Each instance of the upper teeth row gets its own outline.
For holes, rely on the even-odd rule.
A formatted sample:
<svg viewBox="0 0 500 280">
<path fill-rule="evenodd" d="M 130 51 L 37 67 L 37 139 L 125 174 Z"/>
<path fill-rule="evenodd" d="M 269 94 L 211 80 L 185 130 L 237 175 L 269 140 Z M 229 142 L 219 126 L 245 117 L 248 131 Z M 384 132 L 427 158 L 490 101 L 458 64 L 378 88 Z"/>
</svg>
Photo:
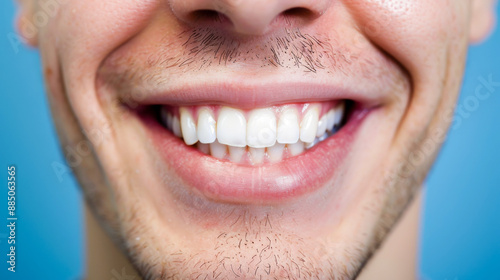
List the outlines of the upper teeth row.
<svg viewBox="0 0 500 280">
<path fill-rule="evenodd" d="M 321 109 L 321 104 L 304 104 L 305 111 L 300 113 L 295 106 L 286 107 L 279 113 L 273 108 L 264 108 L 251 110 L 245 115 L 245 111 L 229 107 L 221 107 L 216 118 L 213 110 L 207 106 L 199 107 L 196 118 L 190 109 L 186 107 L 179 108 L 180 118 L 172 114 L 163 106 L 161 113 L 161 118 L 165 125 L 178 137 L 182 137 L 187 145 L 192 145 L 199 142 L 206 144 L 217 141 L 221 144 L 237 147 L 267 148 L 277 144 L 292 144 L 300 142 L 311 143 L 317 138 L 339 126 L 344 114 L 344 102 L 340 102 L 336 107 L 331 109 L 320 117 Z"/>
</svg>

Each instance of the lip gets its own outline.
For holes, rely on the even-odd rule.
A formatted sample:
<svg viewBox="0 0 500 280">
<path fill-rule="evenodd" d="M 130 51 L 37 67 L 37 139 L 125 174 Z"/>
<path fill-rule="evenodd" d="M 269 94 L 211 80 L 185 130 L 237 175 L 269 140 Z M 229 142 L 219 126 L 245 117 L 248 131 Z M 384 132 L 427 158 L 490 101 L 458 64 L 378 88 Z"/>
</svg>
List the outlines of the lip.
<svg viewBox="0 0 500 280">
<path fill-rule="evenodd" d="M 226 105 L 242 109 L 252 109 L 282 104 L 312 102 L 318 102 L 336 100 L 354 100 L 365 108 L 372 108 L 387 102 L 387 93 L 376 88 L 361 89 L 357 87 L 353 89 L 350 85 L 337 81 L 320 81 L 312 82 L 297 76 L 289 77 L 295 81 L 281 80 L 274 76 L 260 79 L 258 84 L 240 77 L 232 75 L 223 79 L 217 76 L 208 75 L 204 77 L 200 77 L 189 83 L 183 80 L 173 83 L 166 88 L 161 85 L 153 87 L 142 87 L 139 92 L 135 92 L 136 88 L 132 87 L 124 91 L 119 91 L 121 99 L 124 103 L 135 105 L 156 105 L 160 104 L 180 106 L 203 105 L 209 104 L 214 105 Z"/>
<path fill-rule="evenodd" d="M 186 145 L 161 125 L 153 114 L 139 114 L 156 149 L 166 164 L 179 176 L 190 191 L 214 201 L 226 203 L 239 203 L 252 204 L 280 202 L 295 198 L 319 189 L 336 174 L 350 150 L 357 131 L 363 121 L 373 109 L 364 109 L 360 108 L 353 111 L 347 123 L 338 132 L 304 153 L 298 156 L 286 159 L 281 162 L 259 166 L 245 166 L 222 160 L 204 154 L 195 148 Z"/>
</svg>

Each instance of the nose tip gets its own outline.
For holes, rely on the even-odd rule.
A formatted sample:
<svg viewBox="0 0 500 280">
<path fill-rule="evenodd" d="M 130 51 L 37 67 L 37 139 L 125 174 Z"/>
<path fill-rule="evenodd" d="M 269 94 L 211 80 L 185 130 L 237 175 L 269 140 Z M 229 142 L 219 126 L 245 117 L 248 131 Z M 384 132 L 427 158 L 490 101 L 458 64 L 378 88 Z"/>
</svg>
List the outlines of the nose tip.
<svg viewBox="0 0 500 280">
<path fill-rule="evenodd" d="M 173 12 L 177 17 L 183 21 L 193 25 L 200 24 L 197 14 L 210 12 L 219 14 L 229 19 L 228 24 L 230 24 L 234 32 L 247 35 L 261 35 L 266 33 L 272 28 L 274 20 L 288 11 L 295 11 L 294 16 L 303 18 L 323 14 L 326 9 L 328 0 L 171 0 L 170 5 Z"/>
<path fill-rule="evenodd" d="M 235 31 L 239 33 L 251 35 L 259 35 L 265 33 L 269 27 L 271 22 L 282 12 L 287 9 L 281 5 L 281 8 L 278 1 L 271 1 L 265 5 L 265 8 L 259 8 L 259 3 L 252 3 L 251 1 L 237 0 L 227 0 L 223 1 L 216 1 L 217 5 L 215 10 L 225 15 L 230 19 Z"/>
</svg>

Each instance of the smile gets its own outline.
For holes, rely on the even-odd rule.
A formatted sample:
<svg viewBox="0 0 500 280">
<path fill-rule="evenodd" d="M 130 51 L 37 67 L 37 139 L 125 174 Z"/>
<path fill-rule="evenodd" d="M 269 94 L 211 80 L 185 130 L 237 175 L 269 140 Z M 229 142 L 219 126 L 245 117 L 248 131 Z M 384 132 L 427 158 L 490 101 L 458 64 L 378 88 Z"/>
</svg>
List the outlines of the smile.
<svg viewBox="0 0 500 280">
<path fill-rule="evenodd" d="M 165 94 L 150 94 L 150 99 L 145 101 L 147 110 L 141 110 L 140 116 L 158 154 L 169 168 L 178 175 L 188 190 L 194 194 L 214 201 L 227 203 L 270 204 L 278 203 L 299 197 L 320 189 L 337 174 L 350 150 L 358 129 L 365 119 L 377 106 L 373 97 L 364 98 L 354 94 L 330 94 L 325 90 L 313 93 L 304 86 L 305 93 L 294 93 L 281 96 L 281 100 L 275 95 L 255 94 L 257 87 L 252 89 L 252 93 L 246 92 L 246 87 L 213 90 L 221 87 L 206 87 L 207 92 L 200 94 L 201 90 L 184 94 L 178 91 Z M 311 100 L 302 99 L 302 96 L 316 96 Z M 282 97 L 287 95 L 288 101 Z"/>
</svg>

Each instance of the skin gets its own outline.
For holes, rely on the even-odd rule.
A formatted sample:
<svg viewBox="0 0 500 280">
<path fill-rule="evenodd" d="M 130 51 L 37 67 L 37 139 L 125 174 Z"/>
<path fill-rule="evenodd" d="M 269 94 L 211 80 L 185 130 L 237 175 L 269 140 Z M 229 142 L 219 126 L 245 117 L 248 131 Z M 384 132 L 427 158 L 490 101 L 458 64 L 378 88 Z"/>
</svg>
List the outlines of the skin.
<svg viewBox="0 0 500 280">
<path fill-rule="evenodd" d="M 148 279 L 263 278 L 354 279 L 402 213 L 421 184 L 432 163 L 450 125 L 461 82 L 468 44 L 485 38 L 494 23 L 493 1 L 484 0 L 350 1 L 305 0 L 203 1 L 199 0 L 143 1 L 66 0 L 55 3 L 50 13 L 44 8 L 45 1 L 23 0 L 20 6 L 18 29 L 28 43 L 40 49 L 49 100 L 61 143 L 89 204 L 105 230 L 124 251 L 141 274 Z M 353 148 L 335 176 L 316 192 L 296 199 L 272 203 L 234 204 L 217 201 L 187 192 L 179 176 L 159 157 L 150 143 L 143 124 L 124 103 L 141 100 L 141 89 L 166 87 L 196 79 L 236 78 L 243 75 L 255 79 L 270 77 L 277 79 L 293 76 L 314 80 L 341 79 L 354 90 L 368 88 L 376 89 L 383 93 L 376 110 L 363 122 L 353 143 Z M 269 49 L 254 50 L 274 37 L 286 38 L 286 29 L 299 31 L 329 44 L 331 53 L 351 56 L 334 64 L 326 58 L 320 61 L 326 67 L 313 73 L 298 70 L 281 55 L 285 62 L 280 66 L 267 65 L 250 55 L 269 53 Z M 208 55 L 195 57 L 196 62 L 186 67 L 168 67 L 147 61 L 152 57 L 159 59 L 189 59 L 189 45 L 183 45 L 194 32 L 204 34 L 221 34 L 240 44 L 240 50 L 251 53 L 232 64 L 215 63 Z M 226 16 L 220 18 L 192 16 L 198 10 L 214 10 Z M 48 21 L 35 21 L 44 11 Z M 284 13 L 288 9 L 301 7 L 300 12 Z"/>
</svg>

